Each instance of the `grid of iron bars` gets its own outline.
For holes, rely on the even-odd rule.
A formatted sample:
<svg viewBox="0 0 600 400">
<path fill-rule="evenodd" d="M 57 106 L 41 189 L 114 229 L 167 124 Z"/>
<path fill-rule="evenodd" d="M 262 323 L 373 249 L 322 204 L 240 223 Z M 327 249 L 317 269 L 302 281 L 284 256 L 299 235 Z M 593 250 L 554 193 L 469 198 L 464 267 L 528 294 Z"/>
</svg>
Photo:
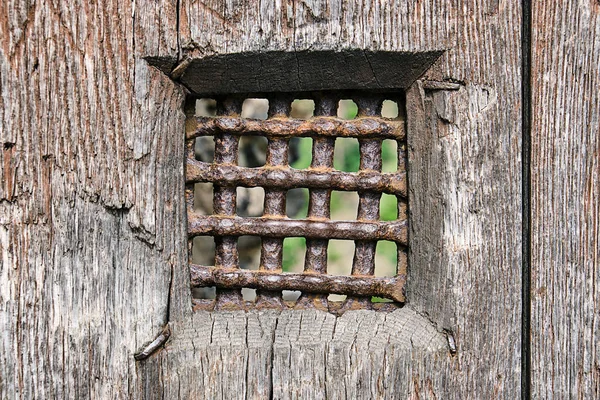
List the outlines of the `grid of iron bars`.
<svg viewBox="0 0 600 400">
<path fill-rule="evenodd" d="M 297 304 L 327 305 L 327 293 L 345 294 L 354 309 L 371 302 L 371 296 L 378 296 L 398 302 L 404 302 L 408 242 L 405 131 L 404 121 L 380 118 L 383 100 L 391 96 L 360 92 L 351 95 L 358 107 L 357 119 L 345 120 L 336 117 L 340 95 L 324 92 L 311 96 L 315 102 L 314 116 L 306 121 L 289 117 L 294 96 L 287 94 L 270 95 L 268 117 L 265 121 L 241 118 L 243 100 L 249 96 L 233 96 L 217 99 L 217 117 L 194 117 L 187 127 L 186 193 L 190 258 L 193 237 L 200 235 L 214 236 L 215 242 L 215 266 L 190 265 L 192 287 L 217 286 L 217 301 L 243 306 L 240 288 L 257 288 L 257 304 L 281 304 L 281 290 L 295 290 L 303 292 Z M 355 240 L 355 250 L 351 276 L 335 276 L 327 274 L 327 248 L 329 239 Z M 237 166 L 239 137 L 244 135 L 259 135 L 268 138 L 267 159 L 264 167 L 250 168 Z M 360 151 L 360 170 L 355 173 L 333 170 L 335 139 L 341 137 L 358 138 Z M 263 187 L 265 192 L 263 217 L 244 218 L 236 215 L 236 191 L 237 187 Z M 332 190 L 359 192 L 357 221 L 330 221 L 330 199 Z M 306 252 L 304 273 L 282 273 L 283 238 L 306 237 Z M 398 254 L 397 274 L 392 277 L 375 277 L 375 252 L 378 239 L 397 242 Z M 259 271 L 239 269 L 237 238 L 243 235 L 261 236 L 262 244 Z M 312 164 L 307 170 L 292 169 L 288 163 L 289 140 L 293 137 L 313 137 Z M 309 188 L 308 218 L 301 220 L 288 219 L 285 214 L 286 191 L 295 188 Z M 201 215 L 193 210 L 194 184 L 199 182 L 213 182 L 213 215 Z M 398 143 L 398 170 L 394 173 L 382 173 L 382 143 L 383 139 L 395 139 Z M 398 199 L 398 219 L 394 221 L 379 221 L 379 207 L 381 192 L 396 195 Z M 197 161 L 194 152 L 195 137 L 214 136 L 215 144 L 214 163 Z"/>
</svg>

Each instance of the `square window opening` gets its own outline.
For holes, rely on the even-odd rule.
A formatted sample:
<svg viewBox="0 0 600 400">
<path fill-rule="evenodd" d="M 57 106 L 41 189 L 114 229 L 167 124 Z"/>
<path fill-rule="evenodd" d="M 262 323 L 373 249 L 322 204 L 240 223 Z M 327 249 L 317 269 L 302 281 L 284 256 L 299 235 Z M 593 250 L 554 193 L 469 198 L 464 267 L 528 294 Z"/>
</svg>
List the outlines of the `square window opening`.
<svg viewBox="0 0 600 400">
<path fill-rule="evenodd" d="M 332 294 L 328 275 L 345 276 L 334 290 L 352 294 L 357 281 L 350 275 L 353 269 L 367 281 L 359 295 L 380 303 L 388 294 L 399 302 L 404 297 L 378 287 L 389 280 L 378 282 L 376 276 L 396 277 L 395 268 L 405 272 L 407 244 L 402 240 L 407 213 L 407 201 L 398 177 L 390 175 L 404 170 L 405 142 L 398 130 L 405 112 L 403 99 L 395 93 L 386 98 L 370 92 L 352 94 L 354 100 L 340 99 L 338 92 L 314 93 L 314 99 L 293 98 L 293 93 L 270 93 L 267 98 L 244 98 L 239 95 L 215 99 L 195 99 L 186 106 L 187 118 L 198 118 L 186 124 L 188 165 L 187 190 L 194 186 L 193 200 L 187 197 L 191 246 L 190 262 L 197 265 L 192 270 L 194 283 L 203 287 L 193 289 L 194 299 L 219 297 L 220 287 L 235 288 L 246 303 L 254 301 L 257 290 L 242 286 L 249 275 L 258 280 L 253 285 L 266 296 L 282 296 L 287 301 L 294 301 L 303 293 L 318 293 L 334 302 L 344 300 L 346 295 Z M 223 283 L 202 268 L 215 268 L 215 244 L 214 235 L 218 235 L 219 268 L 243 269 L 236 278 L 235 272 L 227 283 Z M 269 274 L 279 275 L 282 271 L 281 285 L 275 293 L 264 292 Z M 305 286 L 293 276 L 285 278 L 286 273 L 302 273 L 306 270 L 317 279 Z M 382 105 L 378 116 L 361 117 L 373 113 L 374 101 Z M 213 183 L 219 188 L 219 203 L 215 203 Z M 314 163 L 320 169 L 313 169 L 313 146 L 318 152 Z M 363 256 L 355 259 L 355 250 L 364 248 Z M 314 117 L 315 113 L 332 119 L 329 121 Z M 308 214 L 309 198 L 313 199 L 310 218 Z M 213 202 L 221 210 L 214 216 Z M 267 154 L 273 164 L 265 167 Z M 367 171 L 360 171 L 361 157 L 364 167 Z M 214 165 L 194 163 L 193 159 Z M 208 239 L 209 245 L 196 243 Z M 385 240 L 400 240 L 399 245 Z M 390 224 L 386 226 L 371 228 L 379 224 Z M 264 216 L 265 205 L 270 215 Z M 361 220 L 356 219 L 360 210 Z"/>
</svg>

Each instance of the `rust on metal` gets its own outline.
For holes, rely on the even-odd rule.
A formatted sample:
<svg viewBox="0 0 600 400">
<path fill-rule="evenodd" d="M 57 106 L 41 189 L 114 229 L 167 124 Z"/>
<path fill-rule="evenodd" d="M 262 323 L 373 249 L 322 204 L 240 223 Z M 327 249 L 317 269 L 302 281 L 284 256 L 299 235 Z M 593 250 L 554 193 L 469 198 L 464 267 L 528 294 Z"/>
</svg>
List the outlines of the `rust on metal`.
<svg viewBox="0 0 600 400">
<path fill-rule="evenodd" d="M 134 354 L 134 359 L 137 361 L 141 361 L 146 359 L 155 352 L 166 343 L 169 338 L 171 334 L 170 328 L 167 324 L 158 336 L 151 342 L 140 351 Z"/>
<path fill-rule="evenodd" d="M 388 221 L 384 222 L 363 220 L 353 221 L 313 220 L 310 219 L 296 220 L 280 216 L 246 217 L 238 217 L 214 215 L 211 216 L 192 214 L 188 216 L 188 233 L 190 237 L 203 235 L 216 236 L 235 236 L 252 235 L 271 238 L 302 237 L 321 239 L 359 240 L 366 241 L 383 240 L 394 241 L 406 246 L 407 242 L 408 227 L 406 221 Z"/>
<path fill-rule="evenodd" d="M 313 307 L 341 314 L 344 310 L 361 308 L 391 310 L 396 305 L 372 305 L 371 296 L 383 297 L 399 303 L 404 302 L 408 240 L 405 128 L 403 121 L 380 118 L 384 95 L 360 92 L 353 97 L 358 106 L 358 117 L 349 121 L 336 117 L 339 93 L 314 93 L 314 117 L 306 120 L 289 118 L 294 95 L 288 93 L 270 94 L 267 120 L 242 119 L 241 112 L 243 97 L 234 96 L 217 99 L 217 117 L 189 117 L 186 126 L 186 198 L 191 258 L 192 238 L 202 235 L 215 237 L 215 266 L 190 265 L 192 287 L 217 286 L 216 301 L 194 299 L 194 308 L 214 310 L 249 308 L 239 293 L 241 288 L 257 288 L 257 298 L 254 306 L 260 308 Z M 352 240 L 356 243 L 351 276 L 337 276 L 327 273 L 327 250 L 330 239 Z M 245 135 L 263 136 L 268 140 L 265 166 L 256 168 L 239 167 L 237 163 L 239 137 Z M 333 169 L 335 138 L 350 137 L 359 139 L 360 167 L 358 172 L 344 172 Z M 241 217 L 236 215 L 236 187 L 262 187 L 266 191 L 262 217 Z M 330 219 L 331 190 L 358 191 L 359 203 L 357 219 L 353 221 L 335 221 Z M 283 239 L 288 237 L 306 237 L 306 253 L 303 273 L 282 273 Z M 396 241 L 398 254 L 397 274 L 392 277 L 375 277 L 375 251 L 378 240 Z M 261 236 L 260 268 L 256 271 L 240 269 L 236 238 L 245 235 Z M 289 167 L 289 140 L 294 137 L 313 137 L 312 161 L 309 169 L 299 170 Z M 309 188 L 308 216 L 303 220 L 288 219 L 285 214 L 287 189 Z M 213 215 L 203 215 L 193 210 L 194 186 L 197 182 L 213 182 Z M 382 173 L 382 142 L 385 138 L 398 141 L 398 170 L 392 173 Z M 214 162 L 210 163 L 195 160 L 194 143 L 196 137 L 209 135 L 215 138 Z M 379 209 L 381 193 L 394 194 L 398 200 L 398 220 L 380 222 Z M 281 290 L 298 290 L 303 294 L 292 306 L 282 300 Z M 347 301 L 341 305 L 328 302 L 327 295 L 332 293 L 349 295 Z"/>
<path fill-rule="evenodd" d="M 188 160 L 186 182 L 208 182 L 219 183 L 229 186 L 256 187 L 287 189 L 300 188 L 352 191 L 362 190 L 378 193 L 385 193 L 397 195 L 406 198 L 407 193 L 406 172 L 389 173 L 381 173 L 366 170 L 355 173 L 338 171 L 331 168 L 315 167 L 304 170 L 299 170 L 287 167 L 276 167 L 266 166 L 262 168 L 252 168 L 229 165 L 220 165 L 194 160 Z"/>
<path fill-rule="evenodd" d="M 203 266 L 193 264 L 189 266 L 191 271 L 191 283 L 193 287 L 211 286 L 215 285 L 222 288 L 237 289 L 245 287 L 263 289 L 272 291 L 291 290 L 296 290 L 314 293 L 332 293 L 359 296 L 376 296 L 385 297 L 400 302 L 404 302 L 404 276 L 384 277 L 375 277 L 370 275 L 360 276 L 337 276 L 320 273 L 283 273 L 279 270 L 249 270 L 221 268 L 217 267 Z"/>
<path fill-rule="evenodd" d="M 293 119 L 285 117 L 276 117 L 272 119 L 262 120 L 245 119 L 240 117 L 198 117 L 195 129 L 190 129 L 187 134 L 187 139 L 192 139 L 199 136 L 211 136 L 221 133 L 236 135 L 255 135 L 286 138 L 297 137 L 345 137 L 405 140 L 405 129 L 404 124 L 397 121 L 366 117 L 359 118 L 352 120 L 345 120 L 334 117 L 318 117 L 308 120 Z"/>
</svg>

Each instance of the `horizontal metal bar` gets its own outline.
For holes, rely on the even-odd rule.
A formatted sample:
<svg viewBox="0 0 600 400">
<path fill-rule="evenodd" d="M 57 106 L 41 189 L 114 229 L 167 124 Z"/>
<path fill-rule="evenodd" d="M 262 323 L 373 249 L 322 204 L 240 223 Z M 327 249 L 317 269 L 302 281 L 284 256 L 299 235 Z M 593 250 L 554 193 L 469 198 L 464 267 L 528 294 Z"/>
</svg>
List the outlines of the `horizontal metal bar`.
<svg viewBox="0 0 600 400">
<path fill-rule="evenodd" d="M 192 139 L 199 136 L 210 136 L 220 132 L 238 135 L 260 135 L 269 137 L 313 137 L 317 136 L 332 137 L 346 137 L 392 139 L 403 140 L 405 136 L 405 130 L 404 121 L 388 120 L 371 117 L 363 117 L 350 120 L 345 120 L 333 117 L 317 117 L 305 120 L 286 118 L 275 118 L 264 120 L 247 119 L 238 117 L 196 117 L 196 127 L 188 130 L 186 134 L 186 139 Z"/>
<path fill-rule="evenodd" d="M 209 163 L 188 159 L 186 169 L 186 183 L 205 182 L 212 182 L 224 186 L 261 187 L 283 189 L 301 188 L 342 190 L 347 191 L 370 191 L 380 193 L 386 193 L 398 195 L 406 198 L 407 193 L 406 172 L 394 173 L 381 173 L 373 171 L 361 171 L 357 173 L 349 173 L 325 168 L 298 170 L 287 167 L 273 167 L 267 166 L 260 168 L 251 168 Z"/>
<path fill-rule="evenodd" d="M 343 294 L 362 297 L 373 296 L 388 298 L 398 302 L 405 302 L 404 294 L 405 276 L 401 275 L 393 277 L 355 276 L 336 276 L 324 274 L 308 273 L 281 273 L 281 271 L 263 271 L 218 268 L 190 264 L 192 287 L 213 286 L 227 289 L 252 288 L 271 291 L 288 290 L 297 290 L 309 293 L 327 293 Z"/>
<path fill-rule="evenodd" d="M 301 237 L 319 239 L 374 240 L 390 240 L 407 246 L 407 221 L 395 221 L 387 222 L 373 221 L 369 222 L 365 221 L 301 220 L 295 220 L 279 217 L 264 217 L 250 218 L 219 216 L 207 216 L 189 212 L 188 233 L 190 237 L 203 235 L 216 236 L 239 236 L 248 235 L 283 238 L 288 237 Z"/>
</svg>

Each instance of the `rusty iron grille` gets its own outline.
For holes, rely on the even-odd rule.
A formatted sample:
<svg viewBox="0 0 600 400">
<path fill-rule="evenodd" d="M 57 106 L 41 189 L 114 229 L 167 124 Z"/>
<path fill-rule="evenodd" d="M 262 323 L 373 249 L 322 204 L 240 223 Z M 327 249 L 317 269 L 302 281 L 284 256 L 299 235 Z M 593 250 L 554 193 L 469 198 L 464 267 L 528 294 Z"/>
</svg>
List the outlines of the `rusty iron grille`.
<svg viewBox="0 0 600 400">
<path fill-rule="evenodd" d="M 297 305 L 327 307 L 327 294 L 347 294 L 346 308 L 370 308 L 371 297 L 376 296 L 403 303 L 406 277 L 408 237 L 405 123 L 401 120 L 384 119 L 380 115 L 383 100 L 391 98 L 389 94 L 353 92 L 351 96 L 359 109 L 356 119 L 345 120 L 336 117 L 339 100 L 350 96 L 325 92 L 311 95 L 315 105 L 313 117 L 307 120 L 290 118 L 291 102 L 296 96 L 286 94 L 266 95 L 269 105 L 268 118 L 263 120 L 241 118 L 243 100 L 249 96 L 233 96 L 218 98 L 216 117 L 188 117 L 186 132 L 186 193 L 190 258 L 193 238 L 199 235 L 215 237 L 215 261 L 213 266 L 190 264 L 192 288 L 213 286 L 217 287 L 217 303 L 245 306 L 240 294 L 241 287 L 257 289 L 256 305 L 282 306 L 281 290 L 302 291 Z M 351 276 L 335 276 L 327 273 L 327 252 L 329 239 L 344 239 L 356 242 Z M 246 135 L 263 136 L 268 140 L 265 166 L 256 168 L 237 166 L 239 138 Z M 358 138 L 360 153 L 360 171 L 344 172 L 333 169 L 335 139 L 342 137 Z M 243 217 L 236 215 L 236 187 L 262 187 L 265 192 L 263 216 L 258 217 Z M 350 221 L 335 221 L 330 219 L 330 200 L 332 190 L 358 192 L 359 200 L 357 219 Z M 282 273 L 283 240 L 287 237 L 306 237 L 304 273 Z M 375 250 L 379 239 L 397 243 L 398 261 L 396 276 L 375 277 Z M 246 270 L 239 267 L 237 238 L 243 235 L 261 236 L 262 242 L 259 270 Z M 312 163 L 307 170 L 292 169 L 288 162 L 289 140 L 294 137 L 312 137 Z M 294 188 L 307 188 L 309 192 L 308 216 L 304 219 L 296 220 L 285 217 L 286 191 Z M 213 184 L 213 215 L 202 215 L 194 210 L 194 183 L 208 182 Z M 382 173 L 382 142 L 385 138 L 398 141 L 398 170 L 392 173 Z M 398 197 L 398 219 L 394 221 L 379 221 L 380 196 L 383 192 Z M 194 154 L 195 139 L 202 136 L 213 136 L 215 145 L 213 163 L 198 161 Z"/>
</svg>

